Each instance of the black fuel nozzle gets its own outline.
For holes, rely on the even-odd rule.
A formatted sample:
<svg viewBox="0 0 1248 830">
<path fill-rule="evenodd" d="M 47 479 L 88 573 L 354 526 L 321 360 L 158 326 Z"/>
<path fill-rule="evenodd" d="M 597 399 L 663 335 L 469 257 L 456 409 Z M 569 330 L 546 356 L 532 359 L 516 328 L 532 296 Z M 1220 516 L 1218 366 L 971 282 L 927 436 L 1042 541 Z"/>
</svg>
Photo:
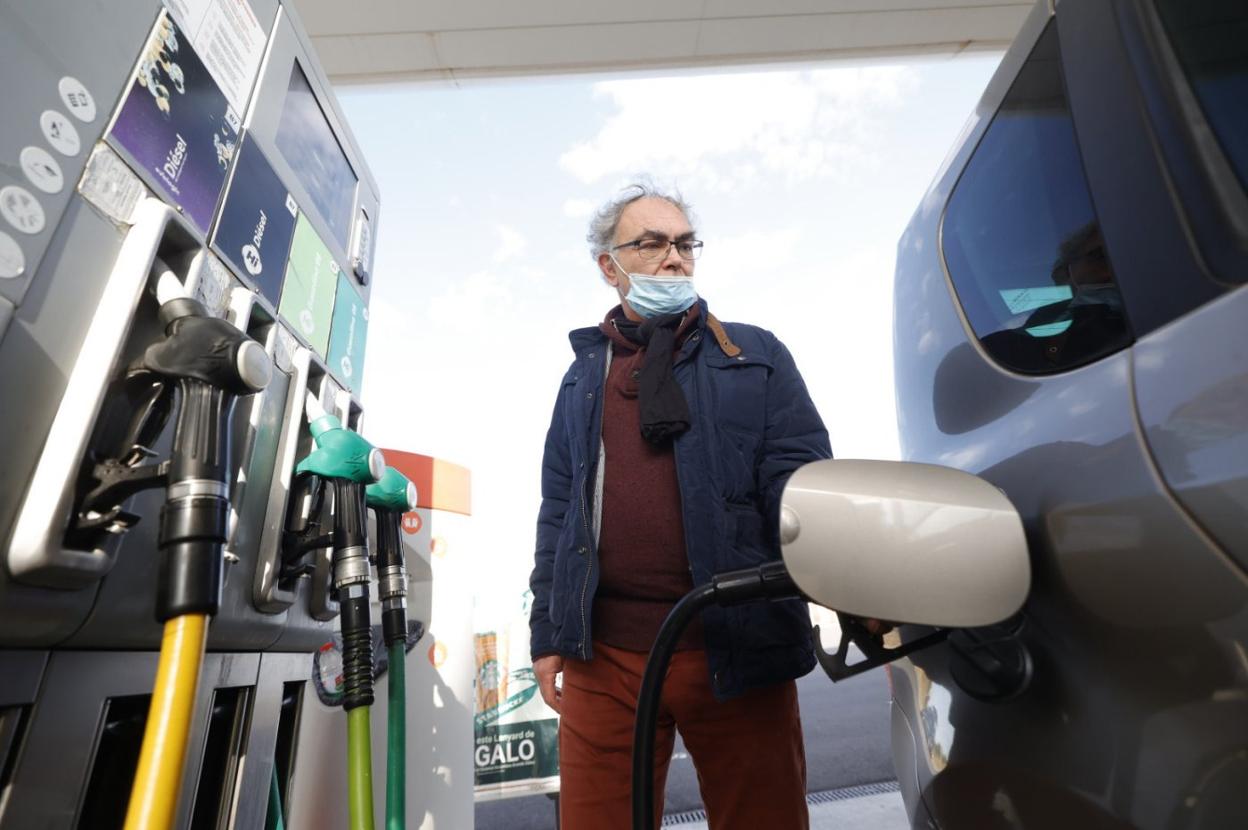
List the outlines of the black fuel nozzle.
<svg viewBox="0 0 1248 830">
<path fill-rule="evenodd" d="M 339 603 L 341 632 L 343 642 L 344 706 L 346 710 L 371 705 L 373 701 L 372 633 L 369 603 L 369 562 L 364 483 L 347 479 L 334 479 L 333 580 Z"/>
<path fill-rule="evenodd" d="M 387 467 L 380 480 L 368 486 L 366 493 L 367 504 L 374 512 L 377 530 L 376 563 L 379 585 L 378 592 L 382 607 L 382 626 L 384 642 L 387 646 L 406 640 L 406 606 L 407 580 L 402 544 L 402 516 L 415 508 L 417 500 L 416 486 L 393 467 Z"/>
<path fill-rule="evenodd" d="M 230 421 L 236 399 L 263 390 L 269 382 L 273 365 L 261 345 L 225 320 L 211 317 L 200 303 L 186 296 L 181 282 L 168 270 L 159 277 L 157 292 L 165 337 L 147 349 L 141 362 L 146 370 L 178 386 L 179 406 L 167 476 L 167 498 L 160 517 L 159 547 L 161 552 L 156 613 L 159 622 L 190 613 L 215 614 L 219 606 L 229 507 Z"/>
<path fill-rule="evenodd" d="M 323 513 L 329 488 L 320 476 L 307 472 L 297 474 L 291 483 L 287 514 L 281 542 L 281 578 L 286 579 L 314 572 L 314 567 L 304 562 L 307 553 L 313 550 L 331 547 L 333 543 L 332 533 L 323 531 L 321 518 Z"/>
</svg>

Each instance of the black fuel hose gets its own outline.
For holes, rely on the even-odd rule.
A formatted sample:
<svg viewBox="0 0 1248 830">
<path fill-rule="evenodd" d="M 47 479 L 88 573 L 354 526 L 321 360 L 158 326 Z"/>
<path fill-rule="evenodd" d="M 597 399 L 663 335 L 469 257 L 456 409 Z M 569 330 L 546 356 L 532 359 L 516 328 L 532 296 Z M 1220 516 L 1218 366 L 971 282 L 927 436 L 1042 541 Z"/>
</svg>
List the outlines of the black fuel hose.
<svg viewBox="0 0 1248 830">
<path fill-rule="evenodd" d="M 782 562 L 776 561 L 752 568 L 713 575 L 709 583 L 694 589 L 678 602 L 663 622 L 646 663 L 637 704 L 632 761 L 632 810 L 634 830 L 653 830 L 656 822 L 654 788 L 654 755 L 655 735 L 662 690 L 667 668 L 680 636 L 691 620 L 704 609 L 712 605 L 727 606 L 766 599 L 779 600 L 801 596 Z"/>
<path fill-rule="evenodd" d="M 343 641 L 344 699 L 343 706 L 346 711 L 363 706 L 370 706 L 374 701 L 373 689 L 372 636 L 369 602 L 369 570 L 365 496 L 365 484 L 347 479 L 333 479 L 335 490 L 333 539 L 333 578 L 340 606 L 341 637 Z"/>
</svg>

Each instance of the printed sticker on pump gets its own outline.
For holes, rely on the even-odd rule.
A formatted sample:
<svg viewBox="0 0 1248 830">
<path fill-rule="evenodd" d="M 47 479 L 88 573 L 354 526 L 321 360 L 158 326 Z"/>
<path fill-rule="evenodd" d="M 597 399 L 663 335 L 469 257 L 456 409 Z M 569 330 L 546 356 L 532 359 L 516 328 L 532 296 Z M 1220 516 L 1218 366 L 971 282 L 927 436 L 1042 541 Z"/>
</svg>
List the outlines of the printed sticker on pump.
<svg viewBox="0 0 1248 830">
<path fill-rule="evenodd" d="M 343 273 L 339 278 L 327 362 L 330 371 L 350 389 L 358 395 L 361 386 L 368 321 L 367 307 L 347 276 Z"/>
<path fill-rule="evenodd" d="M 296 219 L 287 208 L 291 196 L 258 145 L 245 136 L 214 234 L 213 243 L 238 272 L 251 281 L 265 298 L 274 303 L 278 303 Z"/>
<path fill-rule="evenodd" d="M 175 205 L 179 205 L 202 232 L 208 229 L 229 168 L 236 153 L 239 136 L 236 119 L 230 117 L 231 105 L 197 52 L 167 12 L 161 13 L 145 46 L 127 94 L 110 132 L 110 140 L 128 153 Z"/>
<path fill-rule="evenodd" d="M 291 323 L 297 334 L 324 360 L 327 354 L 332 316 L 340 269 L 332 254 L 309 220 L 307 214 L 301 214 L 296 221 L 279 307 L 279 315 Z"/>
<path fill-rule="evenodd" d="M 206 68 L 219 86 L 236 113 L 244 113 L 262 59 L 267 41 L 267 32 L 246 0 L 165 0 L 165 4 L 197 53 L 202 56 Z"/>
<path fill-rule="evenodd" d="M 88 202 L 110 219 L 121 225 L 129 224 L 135 207 L 141 199 L 148 195 L 147 188 L 124 161 L 105 143 L 100 142 L 93 151 L 77 189 Z"/>
</svg>

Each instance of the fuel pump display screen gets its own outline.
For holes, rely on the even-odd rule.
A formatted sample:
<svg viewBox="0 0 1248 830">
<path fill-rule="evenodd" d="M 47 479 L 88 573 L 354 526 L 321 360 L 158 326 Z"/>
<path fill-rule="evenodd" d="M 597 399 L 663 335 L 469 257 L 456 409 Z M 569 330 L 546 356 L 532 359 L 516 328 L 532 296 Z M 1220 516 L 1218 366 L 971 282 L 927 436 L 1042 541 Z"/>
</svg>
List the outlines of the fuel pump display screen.
<svg viewBox="0 0 1248 830">
<path fill-rule="evenodd" d="M 332 233 L 345 250 L 348 246 L 357 179 L 333 132 L 299 63 L 295 60 L 276 137 L 277 147 L 304 187 L 317 210 L 329 226 Z"/>
</svg>

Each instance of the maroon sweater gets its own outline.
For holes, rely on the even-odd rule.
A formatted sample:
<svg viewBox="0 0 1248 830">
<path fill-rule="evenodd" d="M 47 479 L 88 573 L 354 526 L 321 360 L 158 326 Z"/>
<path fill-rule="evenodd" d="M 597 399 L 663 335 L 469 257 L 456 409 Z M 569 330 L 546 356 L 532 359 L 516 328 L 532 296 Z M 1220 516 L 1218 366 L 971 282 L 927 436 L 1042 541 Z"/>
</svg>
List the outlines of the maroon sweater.
<svg viewBox="0 0 1248 830">
<path fill-rule="evenodd" d="M 657 449 L 641 436 L 637 378 L 645 353 L 612 326 L 611 318 L 622 314 L 617 307 L 600 327 L 615 347 L 606 383 L 602 431 L 605 459 L 599 544 L 599 584 L 593 607 L 593 638 L 615 647 L 637 651 L 650 651 L 663 621 L 676 602 L 693 588 L 686 552 L 680 494 L 672 444 Z M 701 647 L 701 623 L 695 619 L 678 642 L 678 650 Z M 700 309 L 695 304 L 677 331 L 677 351 L 691 332 Z"/>
</svg>

